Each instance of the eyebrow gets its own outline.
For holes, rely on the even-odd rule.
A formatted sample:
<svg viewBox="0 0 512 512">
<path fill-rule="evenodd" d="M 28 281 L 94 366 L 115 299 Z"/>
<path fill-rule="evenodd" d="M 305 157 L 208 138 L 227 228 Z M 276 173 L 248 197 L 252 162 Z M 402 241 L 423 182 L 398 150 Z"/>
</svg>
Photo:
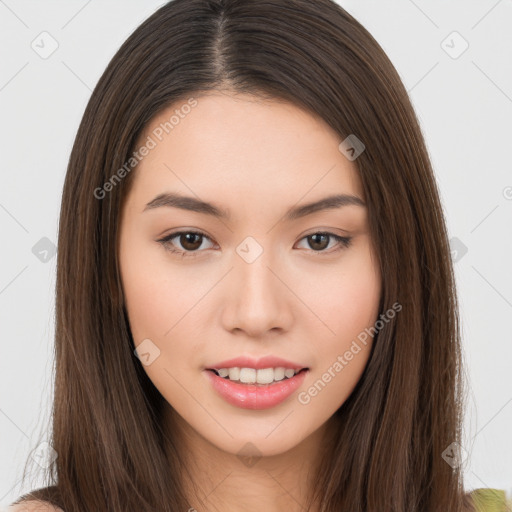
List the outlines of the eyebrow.
<svg viewBox="0 0 512 512">
<path fill-rule="evenodd" d="M 161 207 L 173 207 L 185 210 L 208 215 L 221 219 L 231 220 L 230 212 L 215 205 L 190 196 L 185 196 L 175 193 L 162 193 L 157 196 L 146 205 L 143 211 L 149 210 Z M 339 208 L 351 205 L 365 207 L 366 205 L 363 200 L 356 196 L 347 194 L 337 194 L 326 197 L 314 202 L 309 203 L 289 209 L 284 217 L 284 221 L 291 221 L 320 211 Z"/>
</svg>

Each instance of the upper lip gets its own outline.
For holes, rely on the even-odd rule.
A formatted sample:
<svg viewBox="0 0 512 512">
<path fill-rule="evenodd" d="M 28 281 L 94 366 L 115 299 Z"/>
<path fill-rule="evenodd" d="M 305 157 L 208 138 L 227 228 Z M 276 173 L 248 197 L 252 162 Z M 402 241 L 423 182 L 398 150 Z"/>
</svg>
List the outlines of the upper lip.
<svg viewBox="0 0 512 512">
<path fill-rule="evenodd" d="M 220 362 L 206 368 L 208 370 L 239 367 L 242 368 L 248 368 L 261 369 L 282 367 L 297 370 L 301 370 L 308 367 L 304 365 L 280 358 L 275 356 L 270 355 L 256 359 L 249 356 L 243 356 L 223 361 Z"/>
</svg>

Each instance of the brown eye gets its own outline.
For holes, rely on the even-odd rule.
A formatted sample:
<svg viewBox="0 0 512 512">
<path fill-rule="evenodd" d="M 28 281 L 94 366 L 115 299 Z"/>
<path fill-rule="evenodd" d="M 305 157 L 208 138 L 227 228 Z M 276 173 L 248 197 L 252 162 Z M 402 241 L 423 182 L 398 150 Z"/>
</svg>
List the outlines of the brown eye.
<svg viewBox="0 0 512 512">
<path fill-rule="evenodd" d="M 327 255 L 349 247 L 351 243 L 352 237 L 343 237 L 330 232 L 317 232 L 306 236 L 302 239 L 307 241 L 308 248 L 318 255 Z M 331 246 L 332 250 L 328 250 L 331 240 L 337 242 Z"/>
<path fill-rule="evenodd" d="M 321 233 L 315 233 L 317 234 L 310 235 L 307 237 L 309 241 L 309 244 L 312 249 L 319 250 L 323 250 L 328 246 L 329 242 L 329 235 Z"/>
<path fill-rule="evenodd" d="M 204 233 L 192 231 L 179 231 L 171 234 L 157 241 L 163 245 L 166 250 L 170 252 L 175 253 L 183 257 L 199 255 L 203 251 L 199 250 L 205 240 L 211 240 Z"/>
<path fill-rule="evenodd" d="M 202 240 L 202 236 L 196 233 L 190 232 L 192 233 L 184 233 L 179 235 L 179 240 L 183 248 L 187 250 L 193 251 L 197 249 L 201 246 Z"/>
<path fill-rule="evenodd" d="M 211 241 L 207 235 L 201 232 L 191 231 L 180 231 L 168 235 L 157 241 L 169 252 L 174 253 L 182 257 L 191 257 L 200 255 L 203 241 L 207 240 Z M 349 247 L 351 243 L 352 237 L 343 237 L 330 232 L 316 232 L 304 237 L 300 240 L 306 240 L 309 247 L 313 252 L 319 255 L 327 255 Z M 331 247 L 332 250 L 328 250 L 331 240 L 335 241 L 334 247 Z"/>
</svg>

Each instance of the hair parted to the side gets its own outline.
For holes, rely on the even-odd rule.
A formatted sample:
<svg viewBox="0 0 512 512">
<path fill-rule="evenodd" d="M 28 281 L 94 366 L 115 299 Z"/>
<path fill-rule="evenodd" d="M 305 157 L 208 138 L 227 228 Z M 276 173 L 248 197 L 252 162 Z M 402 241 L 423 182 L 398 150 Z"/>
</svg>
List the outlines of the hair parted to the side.
<svg viewBox="0 0 512 512">
<path fill-rule="evenodd" d="M 109 63 L 89 100 L 73 146 L 64 185 L 59 227 L 56 294 L 55 387 L 50 443 L 58 455 L 46 474 L 46 486 L 21 498 L 48 500 L 66 512 L 185 511 L 189 508 L 180 480 L 188 471 L 177 458 L 172 432 L 165 437 L 160 427 L 162 399 L 134 355 L 118 264 L 118 240 L 121 209 L 136 169 L 99 200 L 94 194 L 127 162 L 144 127 L 165 107 L 210 90 L 227 90 L 289 101 L 319 116 L 343 138 L 353 133 L 367 146 L 355 161 L 368 205 L 371 236 L 378 255 L 382 279 L 381 313 L 398 301 L 403 309 L 375 339 L 368 365 L 351 396 L 336 413 L 340 419 L 339 432 L 318 472 L 310 503 L 320 503 L 320 512 L 460 512 L 471 509 L 463 490 L 461 467 L 452 468 L 441 455 L 452 442 L 460 443 L 465 391 L 456 292 L 445 221 L 434 174 L 414 109 L 396 70 L 378 43 L 360 23 L 332 0 L 173 0 L 161 7 L 132 33 Z"/>
</svg>

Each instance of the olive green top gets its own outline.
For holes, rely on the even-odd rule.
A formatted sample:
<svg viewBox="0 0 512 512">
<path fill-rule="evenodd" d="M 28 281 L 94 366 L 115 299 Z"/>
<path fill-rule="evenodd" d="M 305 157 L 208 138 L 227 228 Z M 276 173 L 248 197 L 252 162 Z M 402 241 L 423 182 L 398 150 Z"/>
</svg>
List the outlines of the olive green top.
<svg viewBox="0 0 512 512">
<path fill-rule="evenodd" d="M 482 488 L 471 491 L 471 496 L 477 512 L 512 512 L 512 499 L 508 499 L 504 490 L 486 488 Z"/>
</svg>

